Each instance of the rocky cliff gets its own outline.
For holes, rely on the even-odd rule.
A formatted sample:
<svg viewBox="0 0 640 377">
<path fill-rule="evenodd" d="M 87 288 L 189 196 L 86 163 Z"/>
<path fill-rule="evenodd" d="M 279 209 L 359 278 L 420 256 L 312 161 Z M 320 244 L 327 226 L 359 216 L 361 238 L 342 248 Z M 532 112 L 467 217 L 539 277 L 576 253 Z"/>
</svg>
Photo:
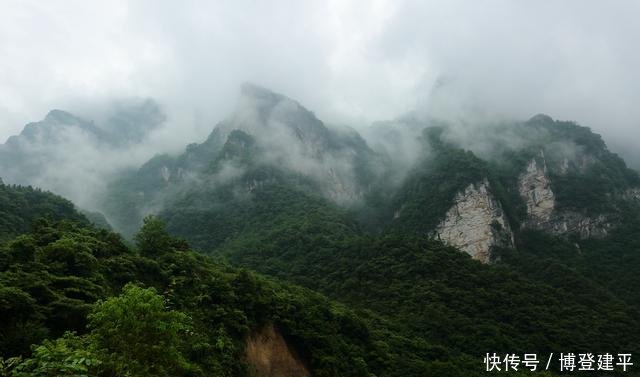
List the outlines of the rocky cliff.
<svg viewBox="0 0 640 377">
<path fill-rule="evenodd" d="M 543 223 L 547 222 L 551 219 L 555 205 L 555 196 L 551 188 L 551 182 L 547 175 L 547 167 L 543 151 L 540 151 L 540 158 L 533 158 L 527 166 L 525 171 L 519 176 L 519 192 L 526 205 L 528 217 L 527 221 L 534 224 Z"/>
<path fill-rule="evenodd" d="M 491 194 L 489 181 L 485 180 L 468 186 L 464 191 L 457 193 L 453 205 L 447 212 L 444 218 L 435 231 L 436 238 L 440 239 L 446 243 L 456 247 L 470 255 L 475 259 L 485 262 L 489 262 L 491 257 L 490 251 L 493 246 L 513 247 L 513 235 L 508 221 L 500 204 Z"/>
<path fill-rule="evenodd" d="M 549 174 L 544 152 L 540 150 L 539 155 L 531 160 L 518 179 L 518 190 L 526 205 L 527 214 L 522 226 L 547 232 L 554 235 L 565 236 L 573 235 L 582 238 L 605 237 L 613 226 L 607 214 L 590 215 L 566 209 L 558 211 L 555 194 L 552 189 L 552 184 Z M 563 167 L 568 165 L 567 159 L 563 159 L 563 163 L 560 166 L 560 175 L 567 172 Z M 581 158 L 581 167 L 584 168 L 584 162 L 587 158 Z"/>
</svg>

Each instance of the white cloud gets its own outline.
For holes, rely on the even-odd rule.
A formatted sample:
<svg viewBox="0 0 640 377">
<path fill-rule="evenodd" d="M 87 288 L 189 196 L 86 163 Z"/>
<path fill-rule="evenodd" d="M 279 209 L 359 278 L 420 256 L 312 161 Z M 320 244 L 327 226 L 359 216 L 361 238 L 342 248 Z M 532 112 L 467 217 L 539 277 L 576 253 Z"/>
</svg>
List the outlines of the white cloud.
<svg viewBox="0 0 640 377">
<path fill-rule="evenodd" d="M 119 97 L 153 96 L 169 110 L 169 125 L 180 129 L 171 140 L 181 144 L 203 138 L 215 122 L 225 117 L 233 106 L 241 81 L 253 81 L 295 98 L 326 119 L 335 122 L 364 123 L 393 116 L 415 108 L 436 111 L 430 100 L 434 82 L 445 77 L 450 99 L 446 105 L 449 113 L 470 107 L 523 119 L 541 111 L 557 118 L 575 120 L 602 133 L 615 145 L 632 147 L 640 142 L 640 107 L 636 106 L 640 99 L 640 54 L 636 47 L 640 26 L 635 18 L 640 12 L 640 3 L 633 1 L 484 1 L 330 1 L 326 2 L 270 1 L 186 1 L 116 0 L 105 2 L 3 0 L 0 16 L 0 140 L 18 132 L 25 123 L 41 119 L 50 108 L 77 109 L 88 103 Z M 193 123 L 196 113 L 202 122 Z"/>
</svg>

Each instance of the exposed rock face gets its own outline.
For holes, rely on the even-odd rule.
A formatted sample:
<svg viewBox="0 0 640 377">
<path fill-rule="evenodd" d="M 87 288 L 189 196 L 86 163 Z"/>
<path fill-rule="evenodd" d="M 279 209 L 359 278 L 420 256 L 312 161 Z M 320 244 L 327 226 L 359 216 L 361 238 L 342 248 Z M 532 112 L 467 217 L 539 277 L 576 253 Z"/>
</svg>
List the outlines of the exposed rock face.
<svg viewBox="0 0 640 377">
<path fill-rule="evenodd" d="M 607 236 L 613 225 L 605 215 L 600 215 L 593 217 L 585 216 L 579 213 L 571 211 L 564 211 L 554 215 L 551 221 L 540 225 L 541 229 L 553 234 L 562 236 L 565 235 L 578 235 L 581 239 L 594 238 L 601 238 Z"/>
<path fill-rule="evenodd" d="M 551 182 L 547 175 L 547 167 L 542 150 L 540 156 L 541 163 L 535 158 L 531 160 L 526 169 L 519 177 L 519 192 L 525 201 L 527 208 L 527 213 L 530 218 L 529 220 L 535 223 L 547 222 L 551 219 L 555 205 L 555 196 L 551 188 Z"/>
<path fill-rule="evenodd" d="M 557 211 L 555 195 L 551 188 L 551 181 L 548 174 L 544 153 L 541 149 L 539 156 L 531 160 L 519 178 L 519 192 L 527 207 L 527 217 L 522 226 L 545 231 L 555 235 L 565 236 L 570 234 L 577 235 L 581 238 L 605 237 L 613 226 L 606 216 L 602 214 L 595 217 L 590 217 L 574 211 Z M 565 159 L 561 164 L 559 172 L 563 175 L 564 167 L 569 166 L 569 161 Z M 580 159 L 581 165 L 588 164 L 589 158 L 584 157 Z"/>
<path fill-rule="evenodd" d="M 486 263 L 490 261 L 490 251 L 492 246 L 513 246 L 513 235 L 506 217 L 499 203 L 490 192 L 489 182 L 485 179 L 481 182 L 469 185 L 464 191 L 457 194 L 454 200 L 454 204 L 447 212 L 444 219 L 438 226 L 435 232 L 437 238 L 470 254 L 473 258 Z"/>
<path fill-rule="evenodd" d="M 246 343 L 246 357 L 248 363 L 256 375 L 262 377 L 310 377 L 311 375 L 309 371 L 296 354 L 294 350 L 288 345 L 282 335 L 271 323 L 250 335 Z"/>
<path fill-rule="evenodd" d="M 161 171 L 161 175 L 164 181 L 167 182 L 169 181 L 171 174 L 171 173 L 168 167 L 166 166 L 162 166 Z"/>
</svg>

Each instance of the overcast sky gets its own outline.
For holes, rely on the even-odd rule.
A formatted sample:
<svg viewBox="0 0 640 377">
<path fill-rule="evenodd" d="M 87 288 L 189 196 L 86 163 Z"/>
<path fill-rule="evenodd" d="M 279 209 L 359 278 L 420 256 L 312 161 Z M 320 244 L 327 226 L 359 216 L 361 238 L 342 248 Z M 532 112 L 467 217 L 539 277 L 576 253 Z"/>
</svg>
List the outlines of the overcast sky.
<svg viewBox="0 0 640 377">
<path fill-rule="evenodd" d="M 469 1 L 243 1 L 172 1 L 0 0 L 0 142 L 20 131 L 25 123 L 42 119 L 49 109 L 58 108 L 89 114 L 91 108 L 114 98 L 154 96 L 168 111 L 170 128 L 182 130 L 173 139 L 180 143 L 202 139 L 215 122 L 228 115 L 237 98 L 240 83 L 248 80 L 295 98 L 326 121 L 359 124 L 395 117 L 410 110 L 435 111 L 433 98 L 440 93 L 440 103 L 453 115 L 461 108 L 526 119 L 537 113 L 546 113 L 555 118 L 574 120 L 603 134 L 614 148 L 640 161 L 636 146 L 640 143 L 640 1 L 543 1 Z"/>
</svg>

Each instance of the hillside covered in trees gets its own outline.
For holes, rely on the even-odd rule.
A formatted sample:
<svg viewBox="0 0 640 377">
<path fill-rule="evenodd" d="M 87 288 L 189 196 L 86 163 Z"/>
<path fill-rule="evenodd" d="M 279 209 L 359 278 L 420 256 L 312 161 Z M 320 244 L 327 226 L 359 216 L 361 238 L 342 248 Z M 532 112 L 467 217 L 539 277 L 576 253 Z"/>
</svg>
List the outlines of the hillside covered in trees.
<svg viewBox="0 0 640 377">
<path fill-rule="evenodd" d="M 106 183 L 95 203 L 105 214 L 77 210 L 71 202 L 35 188 L 0 184 L 0 316 L 7 319 L 0 329 L 1 372 L 11 376 L 85 375 L 107 376 L 281 376 L 273 370 L 293 370 L 301 376 L 482 376 L 487 353 L 554 355 L 561 353 L 638 353 L 640 349 L 640 178 L 588 128 L 538 115 L 525 122 L 484 124 L 481 132 L 434 120 L 424 122 L 407 119 L 373 125 L 380 137 L 364 138 L 354 129 L 326 125 L 294 100 L 253 85 L 244 85 L 238 110 L 212 130 L 205 142 L 188 145 L 180 155 L 157 155 L 140 167 L 122 172 Z M 400 155 L 410 139 L 413 156 Z M 560 372 L 555 359 L 547 374 Z"/>
<path fill-rule="evenodd" d="M 231 264 L 247 266 L 314 289 L 303 288 L 266 277 L 195 252 L 182 240 L 169 235 L 162 221 L 149 216 L 130 247 L 119 235 L 73 220 L 38 220 L 29 232 L 9 240 L 0 247 L 0 299 L 3 322 L 0 343 L 2 374 L 16 376 L 82 375 L 181 376 L 215 375 L 250 376 L 259 366 L 249 357 L 252 341 L 264 328 L 274 327 L 310 376 L 381 376 L 434 375 L 461 376 L 482 375 L 484 350 L 507 353 L 519 350 L 542 353 L 565 349 L 582 352 L 634 351 L 640 349 L 638 307 L 592 280 L 548 255 L 547 274 L 526 270 L 528 253 L 488 266 L 438 242 L 404 235 L 367 236 L 356 229 L 333 229 L 328 238 L 326 229 L 315 229 L 314 211 L 306 211 L 308 219 L 285 222 L 268 233 L 270 242 L 260 238 L 260 232 L 224 246 Z"/>
</svg>

